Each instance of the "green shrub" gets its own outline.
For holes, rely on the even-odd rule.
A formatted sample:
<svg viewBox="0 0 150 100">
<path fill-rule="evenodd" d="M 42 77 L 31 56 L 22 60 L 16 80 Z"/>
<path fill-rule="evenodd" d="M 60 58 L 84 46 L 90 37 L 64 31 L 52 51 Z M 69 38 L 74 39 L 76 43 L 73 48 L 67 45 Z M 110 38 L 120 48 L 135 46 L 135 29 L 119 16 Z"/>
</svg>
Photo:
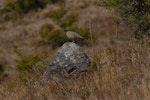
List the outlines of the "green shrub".
<svg viewBox="0 0 150 100">
<path fill-rule="evenodd" d="M 83 2 L 79 2 L 78 7 L 78 8 L 83 9 L 88 7 L 89 5 L 89 3 L 85 1 L 81 1 Z"/>
<path fill-rule="evenodd" d="M 50 24 L 46 24 L 48 23 L 44 24 L 41 28 L 40 33 L 40 37 L 41 35 L 42 41 L 41 42 L 45 44 L 45 43 L 49 43 L 49 39 L 48 41 L 50 35 L 52 34 L 50 33 L 54 28 L 54 26 Z"/>
<path fill-rule="evenodd" d="M 56 10 L 50 11 L 48 13 L 47 12 L 45 16 L 51 18 L 56 21 L 59 21 L 66 13 L 67 11 L 63 8 L 65 7 L 60 7 L 60 8 Z"/>
<path fill-rule="evenodd" d="M 39 8 L 44 8 L 46 4 L 53 2 L 55 0 L 15 0 L 17 1 L 11 0 L 7 0 L 3 10 L 0 12 L 5 13 L 6 13 L 5 20 L 12 20 L 10 19 L 14 20 L 22 18 L 23 15 L 27 13 L 31 10 Z"/>
<path fill-rule="evenodd" d="M 150 9 L 150 0 L 105 0 L 107 1 L 103 1 L 103 4 L 110 7 L 114 7 L 115 8 L 117 13 L 119 13 L 121 17 L 127 25 L 129 29 L 130 34 L 137 38 L 143 38 L 141 37 L 146 36 L 150 37 L 150 12 L 149 7 Z"/>
<path fill-rule="evenodd" d="M 1 63 L 0 65 L 0 81 L 1 81 L 8 76 L 6 75 L 8 74 L 4 73 L 4 67 Z"/>
<path fill-rule="evenodd" d="M 11 21 L 9 20 L 15 21 L 19 19 L 23 18 L 23 16 L 15 12 L 8 12 L 10 13 L 6 13 L 4 16 L 4 20 L 7 21 Z"/>
<path fill-rule="evenodd" d="M 5 4 L 5 7 L 2 9 L 6 12 L 10 12 L 14 10 L 16 6 L 16 2 L 15 4 L 13 0 L 7 0 Z"/>
<path fill-rule="evenodd" d="M 14 11 L 20 13 L 26 13 L 30 10 L 38 8 L 42 8 L 48 3 L 53 1 L 51 0 L 16 0 L 18 1 L 11 0 L 7 0 L 4 8 L 5 11 L 8 12 Z"/>
<path fill-rule="evenodd" d="M 12 0 L 7 0 L 5 5 L 3 9 L 2 8 L 2 13 L 5 13 L 4 20 L 6 21 L 10 20 L 14 20 L 22 18 L 22 15 L 20 14 L 21 10 L 19 6 L 18 7 L 18 3 L 16 3 Z"/>
<path fill-rule="evenodd" d="M 62 31 L 58 29 L 56 29 L 50 24 L 46 24 L 44 25 L 43 25 L 40 31 L 40 35 L 42 39 L 42 41 L 39 41 L 43 44 L 52 44 L 50 45 L 54 48 L 57 47 L 61 45 L 65 42 L 68 41 L 68 40 L 65 33 Z"/>
<path fill-rule="evenodd" d="M 68 41 L 68 37 L 67 39 L 65 32 L 62 31 L 58 29 L 56 29 L 52 31 L 50 37 L 49 35 L 49 39 L 47 40 L 49 40 L 51 45 L 52 45 L 53 48 L 60 46 L 67 41 Z"/>
<path fill-rule="evenodd" d="M 37 76 L 35 75 L 39 75 L 39 74 L 45 67 L 45 61 L 43 60 L 45 57 L 45 55 L 43 54 L 33 54 L 27 55 L 23 54 L 19 51 L 16 50 L 16 52 L 19 56 L 19 58 L 16 62 L 16 67 L 18 71 L 18 77 L 23 81 L 29 80 L 28 79 Z"/>
<path fill-rule="evenodd" d="M 60 26 L 64 29 L 68 27 L 71 27 L 74 23 L 75 25 L 78 20 L 78 14 L 76 13 L 70 13 L 70 14 L 66 16 L 66 18 L 61 20 L 59 24 L 60 24 Z"/>
<path fill-rule="evenodd" d="M 4 72 L 4 68 L 0 63 L 0 75 Z"/>
</svg>

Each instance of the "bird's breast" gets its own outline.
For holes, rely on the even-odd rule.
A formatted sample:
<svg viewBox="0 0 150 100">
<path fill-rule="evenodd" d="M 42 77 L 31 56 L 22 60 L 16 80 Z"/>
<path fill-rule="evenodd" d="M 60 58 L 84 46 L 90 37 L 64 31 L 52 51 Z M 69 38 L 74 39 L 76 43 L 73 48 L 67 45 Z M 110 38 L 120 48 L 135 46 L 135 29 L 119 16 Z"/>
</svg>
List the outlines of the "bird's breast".
<svg viewBox="0 0 150 100">
<path fill-rule="evenodd" d="M 69 39 L 74 39 L 74 35 L 69 32 L 66 33 L 66 34 Z"/>
</svg>

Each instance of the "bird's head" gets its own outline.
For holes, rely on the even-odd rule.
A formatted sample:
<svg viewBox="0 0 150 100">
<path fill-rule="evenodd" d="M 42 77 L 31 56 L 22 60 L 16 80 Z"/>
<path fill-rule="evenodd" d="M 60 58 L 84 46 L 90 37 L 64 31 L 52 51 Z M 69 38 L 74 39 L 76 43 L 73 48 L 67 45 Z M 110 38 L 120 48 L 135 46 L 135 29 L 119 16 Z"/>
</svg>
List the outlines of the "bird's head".
<svg viewBox="0 0 150 100">
<path fill-rule="evenodd" d="M 67 26 L 64 30 L 65 32 L 70 31 L 70 30 Z"/>
</svg>

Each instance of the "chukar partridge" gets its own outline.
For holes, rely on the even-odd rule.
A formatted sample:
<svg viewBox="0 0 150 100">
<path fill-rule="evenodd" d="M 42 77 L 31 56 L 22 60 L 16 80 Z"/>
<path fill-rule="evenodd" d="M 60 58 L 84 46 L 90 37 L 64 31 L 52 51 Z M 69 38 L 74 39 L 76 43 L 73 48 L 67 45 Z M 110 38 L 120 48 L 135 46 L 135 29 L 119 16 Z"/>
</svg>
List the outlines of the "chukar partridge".
<svg viewBox="0 0 150 100">
<path fill-rule="evenodd" d="M 69 39 L 73 41 L 71 42 L 74 42 L 80 39 L 83 39 L 83 37 L 77 33 L 72 31 L 67 31 L 66 34 Z"/>
</svg>

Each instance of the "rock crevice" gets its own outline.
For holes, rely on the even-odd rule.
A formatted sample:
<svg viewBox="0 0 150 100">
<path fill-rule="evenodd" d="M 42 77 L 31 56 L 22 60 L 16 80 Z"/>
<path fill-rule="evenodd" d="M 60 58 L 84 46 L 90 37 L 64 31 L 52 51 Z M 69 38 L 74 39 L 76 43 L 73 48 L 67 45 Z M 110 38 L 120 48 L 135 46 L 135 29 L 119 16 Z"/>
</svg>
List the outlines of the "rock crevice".
<svg viewBox="0 0 150 100">
<path fill-rule="evenodd" d="M 59 48 L 51 62 L 48 67 L 44 75 L 43 74 L 43 79 L 52 79 L 53 75 L 56 74 L 62 77 L 66 77 L 77 72 L 79 72 L 86 71 L 90 64 L 90 61 L 87 55 L 80 46 L 72 42 L 66 42 L 63 46 Z"/>
</svg>

